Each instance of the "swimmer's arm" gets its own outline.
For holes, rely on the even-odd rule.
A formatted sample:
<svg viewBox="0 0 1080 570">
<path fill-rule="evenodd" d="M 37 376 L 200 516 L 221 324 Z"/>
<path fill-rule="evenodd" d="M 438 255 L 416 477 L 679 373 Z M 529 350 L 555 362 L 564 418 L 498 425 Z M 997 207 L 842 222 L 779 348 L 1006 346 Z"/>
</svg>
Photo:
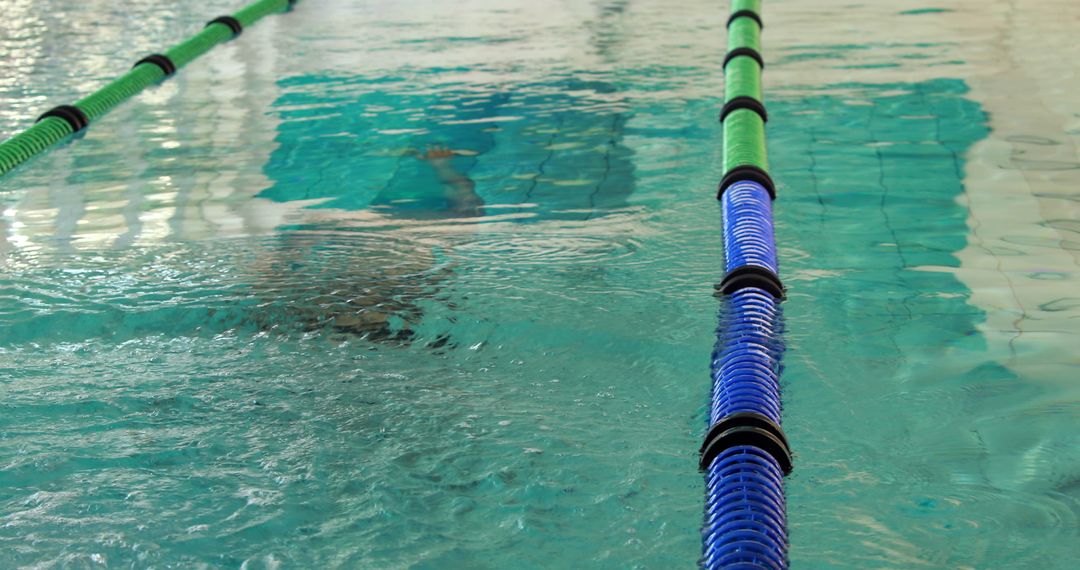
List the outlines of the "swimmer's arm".
<svg viewBox="0 0 1080 570">
<path fill-rule="evenodd" d="M 446 197 L 450 203 L 450 210 L 459 213 L 471 215 L 483 215 L 483 201 L 475 191 L 475 183 L 468 177 L 455 173 L 455 177 L 439 177 L 443 183 Z"/>
<path fill-rule="evenodd" d="M 429 162 L 443 186 L 446 199 L 450 202 L 450 211 L 465 215 L 483 215 L 483 201 L 475 191 L 475 182 L 467 176 L 457 171 L 452 165 L 449 160 L 453 153 L 448 149 L 441 147 L 433 147 L 424 158 Z"/>
</svg>

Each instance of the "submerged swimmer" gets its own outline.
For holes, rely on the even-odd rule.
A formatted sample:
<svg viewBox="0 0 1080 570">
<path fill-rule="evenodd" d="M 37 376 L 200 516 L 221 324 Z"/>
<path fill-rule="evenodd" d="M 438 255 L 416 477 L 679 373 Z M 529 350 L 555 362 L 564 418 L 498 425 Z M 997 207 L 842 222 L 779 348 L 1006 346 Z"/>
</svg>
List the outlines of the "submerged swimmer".
<svg viewBox="0 0 1080 570">
<path fill-rule="evenodd" d="M 398 265 L 395 270 L 382 270 L 380 284 L 357 304 L 356 310 L 335 315 L 333 325 L 334 330 L 366 336 L 375 340 L 381 339 L 408 340 L 423 314 L 415 303 L 422 298 L 433 295 L 437 284 L 445 278 L 446 272 L 430 273 L 436 262 L 428 249 L 422 246 L 413 252 L 414 256 L 404 261 L 404 266 Z M 440 209 L 411 209 L 403 210 L 391 208 L 385 212 L 394 217 L 429 219 L 484 216 L 484 201 L 475 193 L 475 182 L 455 168 L 451 161 L 455 153 L 446 146 L 432 145 L 425 153 L 415 152 L 416 156 L 431 166 L 439 180 L 445 207 Z M 384 298 L 372 297 L 371 293 L 390 294 Z M 390 321 L 395 317 L 401 321 L 395 324 Z"/>
<path fill-rule="evenodd" d="M 254 281 L 283 283 L 262 310 L 261 322 L 329 331 L 335 330 L 372 339 L 407 339 L 438 334 L 427 329 L 453 320 L 450 296 L 455 245 L 476 221 L 527 222 L 534 232 L 538 222 L 584 222 L 625 208 L 635 186 L 633 152 L 622 141 L 629 116 L 615 86 L 570 78 L 552 83 L 536 82 L 490 91 L 472 88 L 429 93 L 426 86 L 413 94 L 407 84 L 393 90 L 393 107 L 403 112 L 384 115 L 371 109 L 386 107 L 389 94 L 380 79 L 369 91 L 325 111 L 325 117 L 347 117 L 357 132 L 383 132 L 387 135 L 342 136 L 342 125 L 336 120 L 309 117 L 284 123 L 265 173 L 274 183 L 257 196 L 274 204 L 288 203 L 290 225 L 278 235 L 273 270 L 261 271 Z M 420 128 L 434 138 L 429 146 L 402 153 L 385 152 L 386 145 L 396 145 L 400 135 Z M 297 91 L 283 104 L 324 103 L 305 91 Z M 456 141 L 456 151 L 441 141 Z"/>
<path fill-rule="evenodd" d="M 440 268 L 431 244 L 386 231 L 358 233 L 337 225 L 318 232 L 289 232 L 287 255 L 277 257 L 272 265 L 263 269 L 265 279 L 259 289 L 288 293 L 295 301 L 289 303 L 285 316 L 291 321 L 299 320 L 306 329 L 326 328 L 378 341 L 409 342 L 422 317 L 421 302 L 436 296 L 449 271 L 445 266 Z M 421 188 L 421 199 L 396 199 L 392 195 L 372 204 L 372 210 L 392 219 L 425 220 L 475 217 L 484 216 L 484 201 L 476 194 L 474 181 L 453 166 L 454 150 L 434 144 L 423 152 L 414 151 L 410 153 L 430 166 L 438 181 L 438 188 Z M 266 287 L 276 281 L 281 281 L 281 287 Z M 435 341 L 441 345 L 447 341 L 441 337 Z M 299 284 L 296 279 L 299 274 L 305 278 Z"/>
</svg>

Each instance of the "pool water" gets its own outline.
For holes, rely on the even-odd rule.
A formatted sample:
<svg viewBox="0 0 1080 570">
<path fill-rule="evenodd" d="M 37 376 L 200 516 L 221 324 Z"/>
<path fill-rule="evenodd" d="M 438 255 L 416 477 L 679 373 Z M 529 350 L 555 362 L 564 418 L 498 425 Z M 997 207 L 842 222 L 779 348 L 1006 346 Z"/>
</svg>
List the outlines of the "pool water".
<svg viewBox="0 0 1080 570">
<path fill-rule="evenodd" d="M 719 310 L 711 286 L 722 277 L 719 207 L 713 198 L 721 167 L 719 124 L 726 9 L 705 2 L 617 1 L 539 3 L 470 0 L 463 2 L 300 2 L 292 13 L 268 18 L 62 145 L 0 180 L 0 559 L 4 567 L 691 568 L 699 557 L 703 484 L 694 456 L 706 424 L 709 357 Z M 787 490 L 793 568 L 1071 568 L 1080 529 L 1080 454 L 1076 343 L 1076 116 L 1065 88 L 1044 84 L 1038 110 L 1010 104 L 1008 82 L 1044 64 L 1017 42 L 1034 24 L 1004 0 L 886 7 L 794 0 L 766 3 L 768 130 L 783 278 L 789 289 L 786 313 L 785 427 L 798 456 Z M 239 5 L 221 0 L 180 7 L 141 0 L 122 10 L 60 0 L 15 0 L 0 28 L 0 136 L 9 136 L 50 105 L 67 101 Z M 1043 40 L 1071 50 L 1068 28 L 1044 17 Z M 454 151 L 452 158 L 423 157 L 440 146 Z M 454 208 L 463 197 L 479 200 L 480 208 Z"/>
</svg>

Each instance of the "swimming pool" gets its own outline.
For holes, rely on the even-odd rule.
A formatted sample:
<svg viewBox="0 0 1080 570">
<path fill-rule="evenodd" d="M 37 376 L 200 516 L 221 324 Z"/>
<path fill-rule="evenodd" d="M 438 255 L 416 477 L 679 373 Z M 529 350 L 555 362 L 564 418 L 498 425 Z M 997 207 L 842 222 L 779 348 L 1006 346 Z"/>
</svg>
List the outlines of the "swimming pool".
<svg viewBox="0 0 1080 570">
<path fill-rule="evenodd" d="M 712 197 L 718 177 L 725 9 L 701 2 L 622 1 L 556 4 L 481 1 L 303 4 L 285 18 L 270 18 L 109 115 L 80 137 L 0 180 L 0 378 L 6 409 L 0 420 L 0 537 L 5 565 L 77 566 L 418 567 L 691 567 L 699 557 L 702 485 L 695 458 L 705 420 L 720 262 L 719 212 Z M 999 2 L 895 7 L 792 1 L 766 3 L 766 91 L 782 272 L 788 286 L 785 424 L 798 458 L 788 485 L 793 567 L 1068 567 L 1080 516 L 1075 339 L 1076 112 L 1045 45 L 1072 51 L 1065 21 Z M 6 137 L 49 106 L 93 89 L 124 64 L 179 39 L 237 3 L 214 0 L 193 8 L 142 0 L 121 11 L 107 4 L 16 1 L 2 35 L 0 135 Z M 485 207 L 472 215 L 439 215 L 439 171 L 417 156 L 436 144 L 452 148 L 451 171 L 470 181 Z M 1039 105 L 1016 105 L 1016 81 L 1036 79 Z"/>
</svg>

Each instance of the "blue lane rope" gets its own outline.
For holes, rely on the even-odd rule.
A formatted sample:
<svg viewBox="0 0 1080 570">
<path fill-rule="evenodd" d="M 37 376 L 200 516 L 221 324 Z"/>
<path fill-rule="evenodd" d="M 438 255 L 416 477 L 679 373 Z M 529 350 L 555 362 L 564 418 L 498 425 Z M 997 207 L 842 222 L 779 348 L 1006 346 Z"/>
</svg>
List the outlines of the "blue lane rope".
<svg viewBox="0 0 1080 570">
<path fill-rule="evenodd" d="M 779 375 L 783 350 L 780 299 L 769 287 L 747 286 L 725 295 L 711 367 L 713 383 L 710 424 L 716 426 L 727 419 L 745 416 L 758 418 L 761 423 L 771 422 L 782 446 L 750 445 L 720 445 L 720 451 L 711 456 L 702 455 L 706 474 L 706 499 L 702 566 L 709 569 L 758 568 L 787 569 L 786 510 L 782 478 L 790 468 L 790 451 L 779 427 L 781 416 Z M 725 269 L 728 275 L 746 268 L 760 268 L 775 276 L 778 268 L 772 216 L 772 199 L 767 189 L 757 182 L 746 180 L 733 183 L 722 195 Z M 769 442 L 770 438 L 758 433 L 759 439 L 746 441 Z"/>
<path fill-rule="evenodd" d="M 764 129 L 767 117 L 760 82 L 764 62 L 760 54 L 761 0 L 731 0 L 728 47 L 724 68 L 726 99 L 719 118 L 724 124 L 724 172 L 716 195 L 722 206 L 725 276 L 716 291 L 723 300 L 711 365 L 712 388 L 710 426 L 701 449 L 700 468 L 705 472 L 706 486 L 702 566 L 707 569 L 787 569 L 788 545 L 783 477 L 792 471 L 792 453 L 780 424 L 782 412 L 779 380 L 783 350 L 781 304 L 786 294 L 779 277 L 771 205 L 777 189 L 768 173 Z"/>
</svg>

